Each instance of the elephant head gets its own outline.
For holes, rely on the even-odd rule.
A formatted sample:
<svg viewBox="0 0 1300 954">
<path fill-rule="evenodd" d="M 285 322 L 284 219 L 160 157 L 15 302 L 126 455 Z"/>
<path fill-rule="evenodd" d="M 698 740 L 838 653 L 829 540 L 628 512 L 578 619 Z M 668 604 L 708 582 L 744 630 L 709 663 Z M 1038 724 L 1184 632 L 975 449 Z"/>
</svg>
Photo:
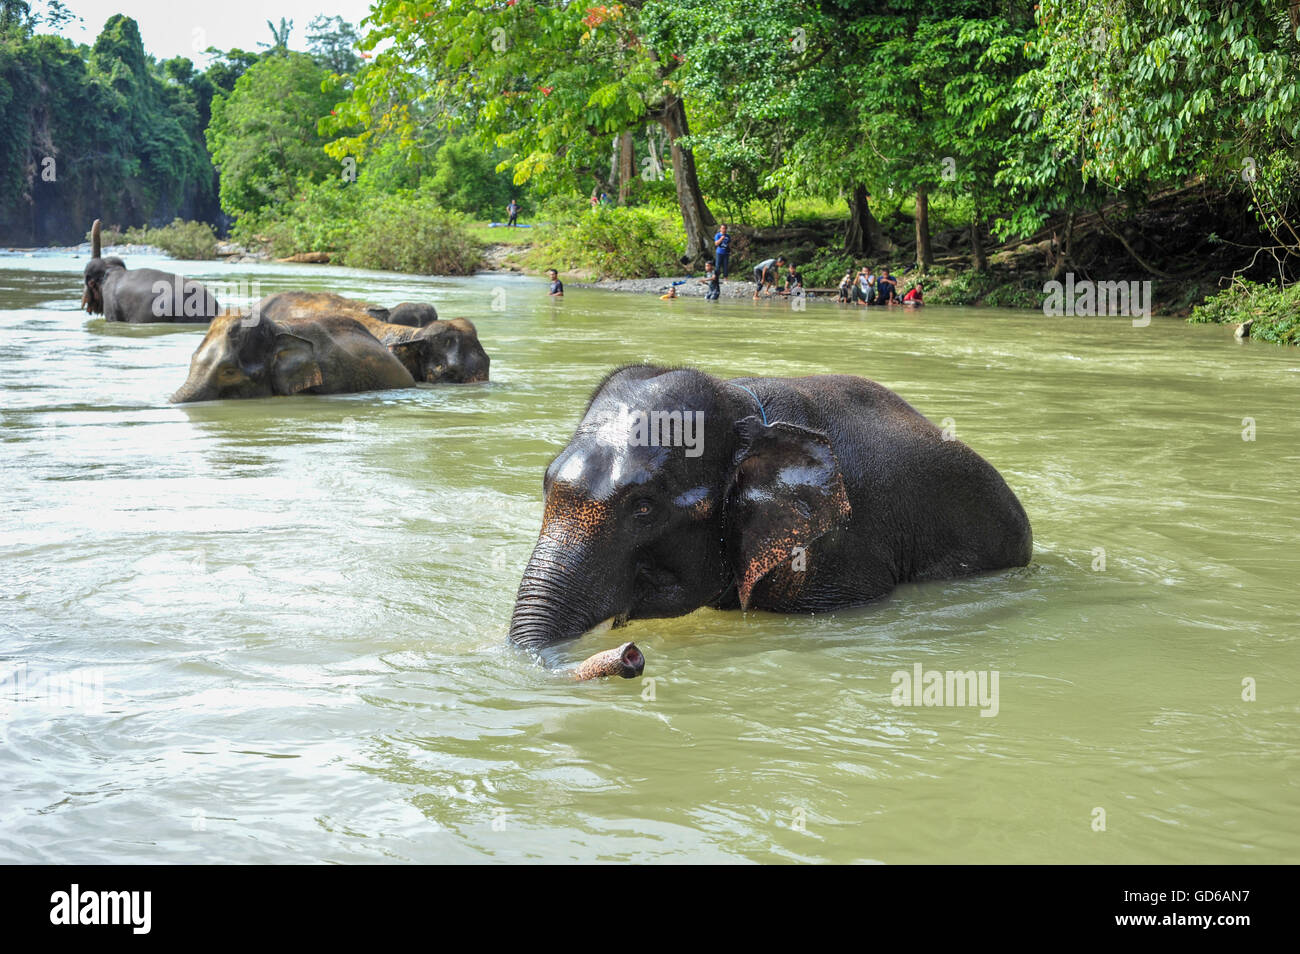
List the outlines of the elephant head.
<svg viewBox="0 0 1300 954">
<path fill-rule="evenodd" d="M 851 512 L 841 471 L 826 435 L 787 423 L 769 423 L 753 395 L 741 388 L 694 370 L 635 366 L 617 369 L 599 385 L 571 441 L 547 467 L 543 485 L 545 500 L 541 533 L 519 586 L 510 627 L 510 640 L 532 650 L 578 636 L 605 621 L 679 616 L 706 605 L 750 605 L 757 587 L 798 586 L 785 573 L 796 550 L 846 522 Z"/>
<path fill-rule="evenodd" d="M 125 270 L 125 262 L 117 256 L 101 257 L 101 221 L 96 219 L 91 228 L 92 257 L 83 270 L 83 286 L 82 307 L 88 314 L 99 315 L 104 314 L 103 284 L 111 270 Z"/>
<path fill-rule="evenodd" d="M 251 322 L 237 315 L 226 315 L 214 320 L 192 358 L 188 378 L 170 399 L 174 403 L 293 394 L 321 385 L 323 378 L 312 341 L 288 331 L 265 317 Z"/>
<path fill-rule="evenodd" d="M 420 328 L 428 325 L 438 320 L 438 314 L 433 304 L 423 303 L 402 302 L 387 311 L 387 317 L 383 319 L 389 323 Z"/>
<path fill-rule="evenodd" d="M 490 359 L 480 343 L 474 325 L 465 318 L 456 318 L 449 321 L 435 321 L 408 334 L 402 333 L 402 340 L 387 339 L 389 348 L 408 370 L 417 382 L 438 383 L 465 383 L 484 382 L 489 379 Z"/>
</svg>

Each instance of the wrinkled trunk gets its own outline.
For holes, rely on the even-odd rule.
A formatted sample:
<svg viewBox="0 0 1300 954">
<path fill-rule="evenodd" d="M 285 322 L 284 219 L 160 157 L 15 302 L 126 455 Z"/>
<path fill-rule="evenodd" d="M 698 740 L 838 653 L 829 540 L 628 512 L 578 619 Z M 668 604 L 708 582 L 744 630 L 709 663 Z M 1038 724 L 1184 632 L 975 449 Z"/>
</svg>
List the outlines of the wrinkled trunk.
<svg viewBox="0 0 1300 954">
<path fill-rule="evenodd" d="M 712 250 L 712 238 L 716 223 L 702 196 L 692 151 L 680 145 L 680 139 L 690 133 L 684 106 L 680 98 L 672 96 L 656 113 L 655 118 L 663 127 L 669 137 L 675 188 L 687 238 L 686 258 L 697 261 L 708 256 Z"/>
<path fill-rule="evenodd" d="M 92 249 L 92 259 L 100 259 L 102 247 L 101 242 L 101 220 L 97 219 L 93 222 L 91 233 Z"/>
<path fill-rule="evenodd" d="M 509 632 L 510 641 L 526 649 L 538 650 L 555 643 L 575 638 L 621 612 L 612 599 L 608 588 L 593 587 L 590 575 L 581 571 L 582 556 L 576 557 L 570 548 L 543 536 L 534 550 L 521 580 L 512 614 Z"/>
<path fill-rule="evenodd" d="M 192 375 L 169 399 L 170 403 L 176 404 L 212 400 L 216 397 L 215 389 L 210 387 L 207 382 L 196 380 Z"/>
<path fill-rule="evenodd" d="M 915 213 L 916 247 L 916 260 L 919 267 L 922 271 L 934 264 L 928 217 L 928 191 L 923 187 L 919 187 L 916 192 Z"/>
</svg>

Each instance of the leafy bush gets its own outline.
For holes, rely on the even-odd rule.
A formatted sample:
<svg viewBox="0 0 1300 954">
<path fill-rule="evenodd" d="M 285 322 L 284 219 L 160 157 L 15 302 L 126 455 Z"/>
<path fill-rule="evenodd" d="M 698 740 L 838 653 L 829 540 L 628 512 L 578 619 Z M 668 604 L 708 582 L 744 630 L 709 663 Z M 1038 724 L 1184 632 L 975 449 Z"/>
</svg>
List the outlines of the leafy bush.
<svg viewBox="0 0 1300 954">
<path fill-rule="evenodd" d="M 1191 323 L 1238 323 L 1253 319 L 1250 337 L 1281 344 L 1300 345 L 1300 283 L 1284 289 L 1274 285 L 1264 285 L 1238 278 L 1230 288 L 1208 298 L 1193 310 L 1187 320 Z"/>
<path fill-rule="evenodd" d="M 811 259 L 804 265 L 800 267 L 805 286 L 810 288 L 823 287 L 837 287 L 845 272 L 851 271 L 856 273 L 858 268 L 852 256 L 847 254 L 841 249 L 824 247 L 815 251 Z"/>
<path fill-rule="evenodd" d="M 481 245 L 467 232 L 465 216 L 443 210 L 430 197 L 394 195 L 377 198 L 364 206 L 362 219 L 342 250 L 341 262 L 349 266 L 420 274 L 455 275 L 472 273 L 482 261 Z"/>
<path fill-rule="evenodd" d="M 980 272 L 969 270 L 955 272 L 952 278 L 936 280 L 944 270 L 935 269 L 924 282 L 927 303 L 936 304 L 1037 309 L 1042 307 L 1042 285 L 1034 278 L 1008 279 L 993 272 Z"/>
<path fill-rule="evenodd" d="M 528 257 L 528 264 L 538 268 L 554 267 L 560 270 L 587 270 L 595 277 L 621 279 L 675 274 L 681 271 L 680 259 L 686 244 L 683 226 L 676 211 L 652 207 L 628 207 L 596 206 L 577 213 L 553 216 L 549 225 L 540 228 L 535 247 Z M 543 214 L 565 212 L 559 205 L 549 205 Z"/>
<path fill-rule="evenodd" d="M 472 273 L 482 261 L 481 245 L 469 232 L 464 216 L 442 209 L 431 195 L 403 189 L 391 195 L 369 192 L 355 185 L 331 180 L 307 186 L 289 207 L 276 214 L 241 218 L 234 231 L 235 239 L 246 244 L 267 244 L 272 255 L 283 258 L 298 252 L 328 252 L 334 262 L 354 267 L 424 274 L 455 275 Z"/>
<path fill-rule="evenodd" d="M 216 255 L 217 238 L 213 227 L 207 223 L 183 220 L 177 217 L 170 225 L 155 228 L 145 227 L 128 229 L 124 236 L 119 236 L 120 242 L 155 246 L 174 258 L 189 260 L 214 259 Z M 110 242 L 105 234 L 104 244 L 119 244 L 119 242 Z"/>
<path fill-rule="evenodd" d="M 298 252 L 319 251 L 334 253 L 344 249 L 357 229 L 363 203 L 363 194 L 357 186 L 335 179 L 305 186 L 291 202 L 271 213 L 241 217 L 232 232 L 232 238 L 248 246 L 266 244 L 274 257 L 285 257 Z"/>
</svg>

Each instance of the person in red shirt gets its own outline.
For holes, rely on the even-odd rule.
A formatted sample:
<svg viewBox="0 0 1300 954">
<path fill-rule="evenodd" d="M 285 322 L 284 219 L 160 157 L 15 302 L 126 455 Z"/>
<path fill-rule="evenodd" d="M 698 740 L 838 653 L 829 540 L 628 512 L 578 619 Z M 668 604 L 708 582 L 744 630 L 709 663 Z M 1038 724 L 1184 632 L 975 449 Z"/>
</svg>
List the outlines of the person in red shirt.
<svg viewBox="0 0 1300 954">
<path fill-rule="evenodd" d="M 904 295 L 902 300 L 904 305 L 915 306 L 919 306 L 924 304 L 923 297 L 923 290 L 919 283 L 915 285 Z"/>
</svg>

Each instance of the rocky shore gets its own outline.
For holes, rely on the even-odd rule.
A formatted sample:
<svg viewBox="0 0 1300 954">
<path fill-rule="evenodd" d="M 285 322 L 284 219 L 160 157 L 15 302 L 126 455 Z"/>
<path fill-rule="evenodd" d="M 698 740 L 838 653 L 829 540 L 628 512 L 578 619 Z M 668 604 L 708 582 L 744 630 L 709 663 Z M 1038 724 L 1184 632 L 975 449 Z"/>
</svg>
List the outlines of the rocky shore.
<svg viewBox="0 0 1300 954">
<path fill-rule="evenodd" d="M 648 278 L 626 279 L 619 280 L 605 279 L 594 282 L 571 281 L 566 283 L 569 287 L 597 289 L 624 292 L 661 295 L 667 293 L 675 280 L 684 283 L 676 286 L 678 297 L 704 298 L 707 293 L 707 286 L 700 283 L 700 274 Z M 720 283 L 720 297 L 724 299 L 752 299 L 755 287 L 753 281 L 728 278 Z M 806 296 L 807 300 L 835 301 L 836 296 L 832 294 L 808 292 Z M 784 300 L 784 296 L 773 294 L 774 299 Z"/>
</svg>

